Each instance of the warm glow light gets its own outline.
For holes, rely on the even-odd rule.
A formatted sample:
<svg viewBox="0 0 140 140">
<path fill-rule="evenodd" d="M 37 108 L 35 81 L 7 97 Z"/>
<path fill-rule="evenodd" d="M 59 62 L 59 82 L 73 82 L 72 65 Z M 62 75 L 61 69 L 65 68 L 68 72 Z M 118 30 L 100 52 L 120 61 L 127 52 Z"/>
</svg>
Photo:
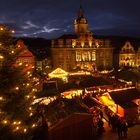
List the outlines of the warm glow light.
<svg viewBox="0 0 140 140">
<path fill-rule="evenodd" d="M 50 78 L 60 78 L 67 77 L 68 74 L 69 73 L 60 68 L 58 68 L 56 69 L 52 72 L 48 74 Z"/>
<path fill-rule="evenodd" d="M 29 110 L 32 110 L 32 107 L 29 107 Z"/>
<path fill-rule="evenodd" d="M 3 100 L 3 98 L 4 97 L 0 96 L 0 100 Z"/>
<path fill-rule="evenodd" d="M 0 30 L 3 31 L 5 29 L 1 27 Z"/>
<path fill-rule="evenodd" d="M 34 113 L 30 113 L 30 116 L 34 115 L 32 114 Z"/>
<path fill-rule="evenodd" d="M 78 97 L 78 96 L 82 95 L 83 91 L 82 93 L 82 90 L 73 90 L 69 91 L 66 92 L 62 93 L 61 94 L 61 95 L 68 99 L 71 99 L 76 96 Z"/>
<path fill-rule="evenodd" d="M 92 41 L 89 41 L 89 46 L 92 47 Z"/>
<path fill-rule="evenodd" d="M 6 124 L 9 122 L 6 120 L 4 120 L 3 123 Z"/>
<path fill-rule="evenodd" d="M 32 72 L 28 71 L 27 74 L 30 74 Z"/>
<path fill-rule="evenodd" d="M 1 55 L 0 54 L 0 59 L 1 59 L 5 58 Z"/>
<path fill-rule="evenodd" d="M 24 133 L 28 132 L 27 131 L 26 127 L 24 130 Z"/>
<path fill-rule="evenodd" d="M 76 45 L 76 40 L 73 40 L 72 45 L 73 49 Z"/>
<path fill-rule="evenodd" d="M 17 90 L 19 90 L 19 87 L 14 88 Z"/>
<path fill-rule="evenodd" d="M 34 124 L 33 123 L 32 128 L 36 127 L 36 124 Z"/>
<path fill-rule="evenodd" d="M 18 123 L 15 121 L 12 123 L 15 125 Z"/>
<path fill-rule="evenodd" d="M 15 30 L 10 31 L 13 33 L 15 33 Z"/>
<path fill-rule="evenodd" d="M 20 62 L 19 64 L 21 67 L 22 63 L 22 62 Z"/>
<path fill-rule="evenodd" d="M 123 88 L 111 90 L 108 90 L 108 92 L 115 92 L 113 91 L 117 92 L 115 91 L 121 91 L 131 89 L 135 89 L 135 87 L 129 87 L 127 88 Z"/>
<path fill-rule="evenodd" d="M 36 91 L 38 90 L 33 88 L 32 91 L 34 92 L 38 92 Z"/>
<path fill-rule="evenodd" d="M 81 46 L 84 47 L 85 43 L 83 42 L 81 42 Z"/>
<path fill-rule="evenodd" d="M 19 130 L 19 126 L 18 127 L 17 125 L 16 130 Z"/>
<path fill-rule="evenodd" d="M 14 51 L 11 51 L 12 54 L 14 54 Z"/>
<path fill-rule="evenodd" d="M 31 84 L 27 83 L 27 87 L 28 86 Z"/>
<path fill-rule="evenodd" d="M 18 124 L 21 124 L 21 121 L 19 121 Z"/>
<path fill-rule="evenodd" d="M 30 96 L 28 95 L 25 97 L 30 98 Z"/>
</svg>

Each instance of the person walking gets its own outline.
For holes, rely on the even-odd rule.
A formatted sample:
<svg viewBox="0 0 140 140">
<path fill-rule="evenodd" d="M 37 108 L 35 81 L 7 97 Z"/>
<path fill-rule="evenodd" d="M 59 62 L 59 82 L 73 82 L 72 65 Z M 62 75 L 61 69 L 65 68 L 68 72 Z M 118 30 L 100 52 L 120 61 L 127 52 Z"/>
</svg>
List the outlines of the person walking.
<svg viewBox="0 0 140 140">
<path fill-rule="evenodd" d="M 117 126 L 117 130 L 118 138 L 121 139 L 122 137 L 122 123 L 121 119 L 118 119 Z"/>
<path fill-rule="evenodd" d="M 123 120 L 122 125 L 122 136 L 125 138 L 127 138 L 128 129 L 128 125 L 126 121 L 127 120 Z"/>
</svg>

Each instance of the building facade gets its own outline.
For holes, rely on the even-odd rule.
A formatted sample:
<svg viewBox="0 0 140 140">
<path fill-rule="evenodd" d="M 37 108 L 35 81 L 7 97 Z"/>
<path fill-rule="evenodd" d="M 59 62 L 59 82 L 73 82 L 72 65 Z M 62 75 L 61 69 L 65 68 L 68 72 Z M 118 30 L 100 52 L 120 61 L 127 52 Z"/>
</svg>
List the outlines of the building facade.
<svg viewBox="0 0 140 140">
<path fill-rule="evenodd" d="M 119 66 L 121 67 L 125 66 L 134 67 L 139 67 L 140 65 L 140 48 L 138 48 L 137 52 L 128 40 L 123 47 L 121 49 L 119 56 Z"/>
<path fill-rule="evenodd" d="M 27 47 L 22 40 L 18 40 L 16 45 L 20 48 L 24 49 L 23 50 L 23 52 L 22 50 L 18 57 L 16 61 L 16 64 L 20 65 L 24 64 L 25 66 L 25 70 L 29 70 L 34 68 L 35 66 L 35 58 L 33 54 L 29 51 Z"/>
<path fill-rule="evenodd" d="M 52 45 L 51 49 L 52 55 L 53 69 L 60 67 L 61 68 L 67 71 L 72 71 L 70 70 L 78 68 L 82 69 L 89 70 L 93 71 L 99 69 L 105 69 L 112 68 L 113 62 L 113 47 L 112 49 L 110 40 L 106 39 L 95 39 L 93 36 L 92 31 L 91 33 L 88 29 L 88 21 L 86 20 L 82 6 L 80 6 L 77 19 L 74 20 L 74 28 L 75 34 L 71 35 L 67 34 L 68 35 L 64 35 L 54 40 L 52 40 Z"/>
</svg>

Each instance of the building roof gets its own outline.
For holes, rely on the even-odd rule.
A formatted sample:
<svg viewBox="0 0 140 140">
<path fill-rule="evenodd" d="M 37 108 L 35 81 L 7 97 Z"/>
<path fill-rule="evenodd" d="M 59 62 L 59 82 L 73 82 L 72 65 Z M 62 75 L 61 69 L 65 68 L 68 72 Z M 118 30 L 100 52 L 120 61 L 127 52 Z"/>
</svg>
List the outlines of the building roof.
<svg viewBox="0 0 140 140">
<path fill-rule="evenodd" d="M 58 128 L 58 130 L 63 128 L 67 128 L 66 127 L 71 125 L 77 123 L 81 122 L 85 120 L 90 120 L 88 121 L 92 120 L 92 115 L 91 115 L 87 113 L 74 113 L 72 114 L 71 114 L 63 119 L 64 120 L 59 121 L 56 125 L 51 128 L 52 131 L 52 129 L 55 130 L 53 129 L 57 130 Z"/>
<path fill-rule="evenodd" d="M 132 101 L 136 99 L 140 99 L 140 91 L 136 89 L 127 89 L 129 90 L 114 91 L 109 93 L 111 97 L 115 102 L 117 104 L 118 104 L 124 108 L 132 107 L 137 106 L 136 104 L 132 102 Z"/>
<path fill-rule="evenodd" d="M 118 104 L 125 109 L 130 108 L 134 108 L 139 106 L 135 103 L 133 102 L 126 102 L 128 103 L 124 103 Z"/>
<path fill-rule="evenodd" d="M 75 34 L 64 34 L 57 39 L 76 39 L 77 37 L 77 35 Z"/>
</svg>

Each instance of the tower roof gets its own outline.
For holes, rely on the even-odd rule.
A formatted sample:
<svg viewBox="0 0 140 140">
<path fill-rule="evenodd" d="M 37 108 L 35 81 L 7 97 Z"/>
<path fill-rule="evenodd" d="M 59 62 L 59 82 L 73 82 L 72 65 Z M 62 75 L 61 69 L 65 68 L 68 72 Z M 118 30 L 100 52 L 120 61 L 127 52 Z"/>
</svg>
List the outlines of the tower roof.
<svg viewBox="0 0 140 140">
<path fill-rule="evenodd" d="M 78 17 L 79 19 L 84 18 L 84 11 L 81 3 L 80 6 L 78 13 Z"/>
<path fill-rule="evenodd" d="M 82 4 L 82 0 L 80 2 L 80 7 L 78 11 L 78 16 L 76 20 L 78 23 L 87 23 L 87 21 L 84 15 L 85 15 L 84 10 Z"/>
</svg>

